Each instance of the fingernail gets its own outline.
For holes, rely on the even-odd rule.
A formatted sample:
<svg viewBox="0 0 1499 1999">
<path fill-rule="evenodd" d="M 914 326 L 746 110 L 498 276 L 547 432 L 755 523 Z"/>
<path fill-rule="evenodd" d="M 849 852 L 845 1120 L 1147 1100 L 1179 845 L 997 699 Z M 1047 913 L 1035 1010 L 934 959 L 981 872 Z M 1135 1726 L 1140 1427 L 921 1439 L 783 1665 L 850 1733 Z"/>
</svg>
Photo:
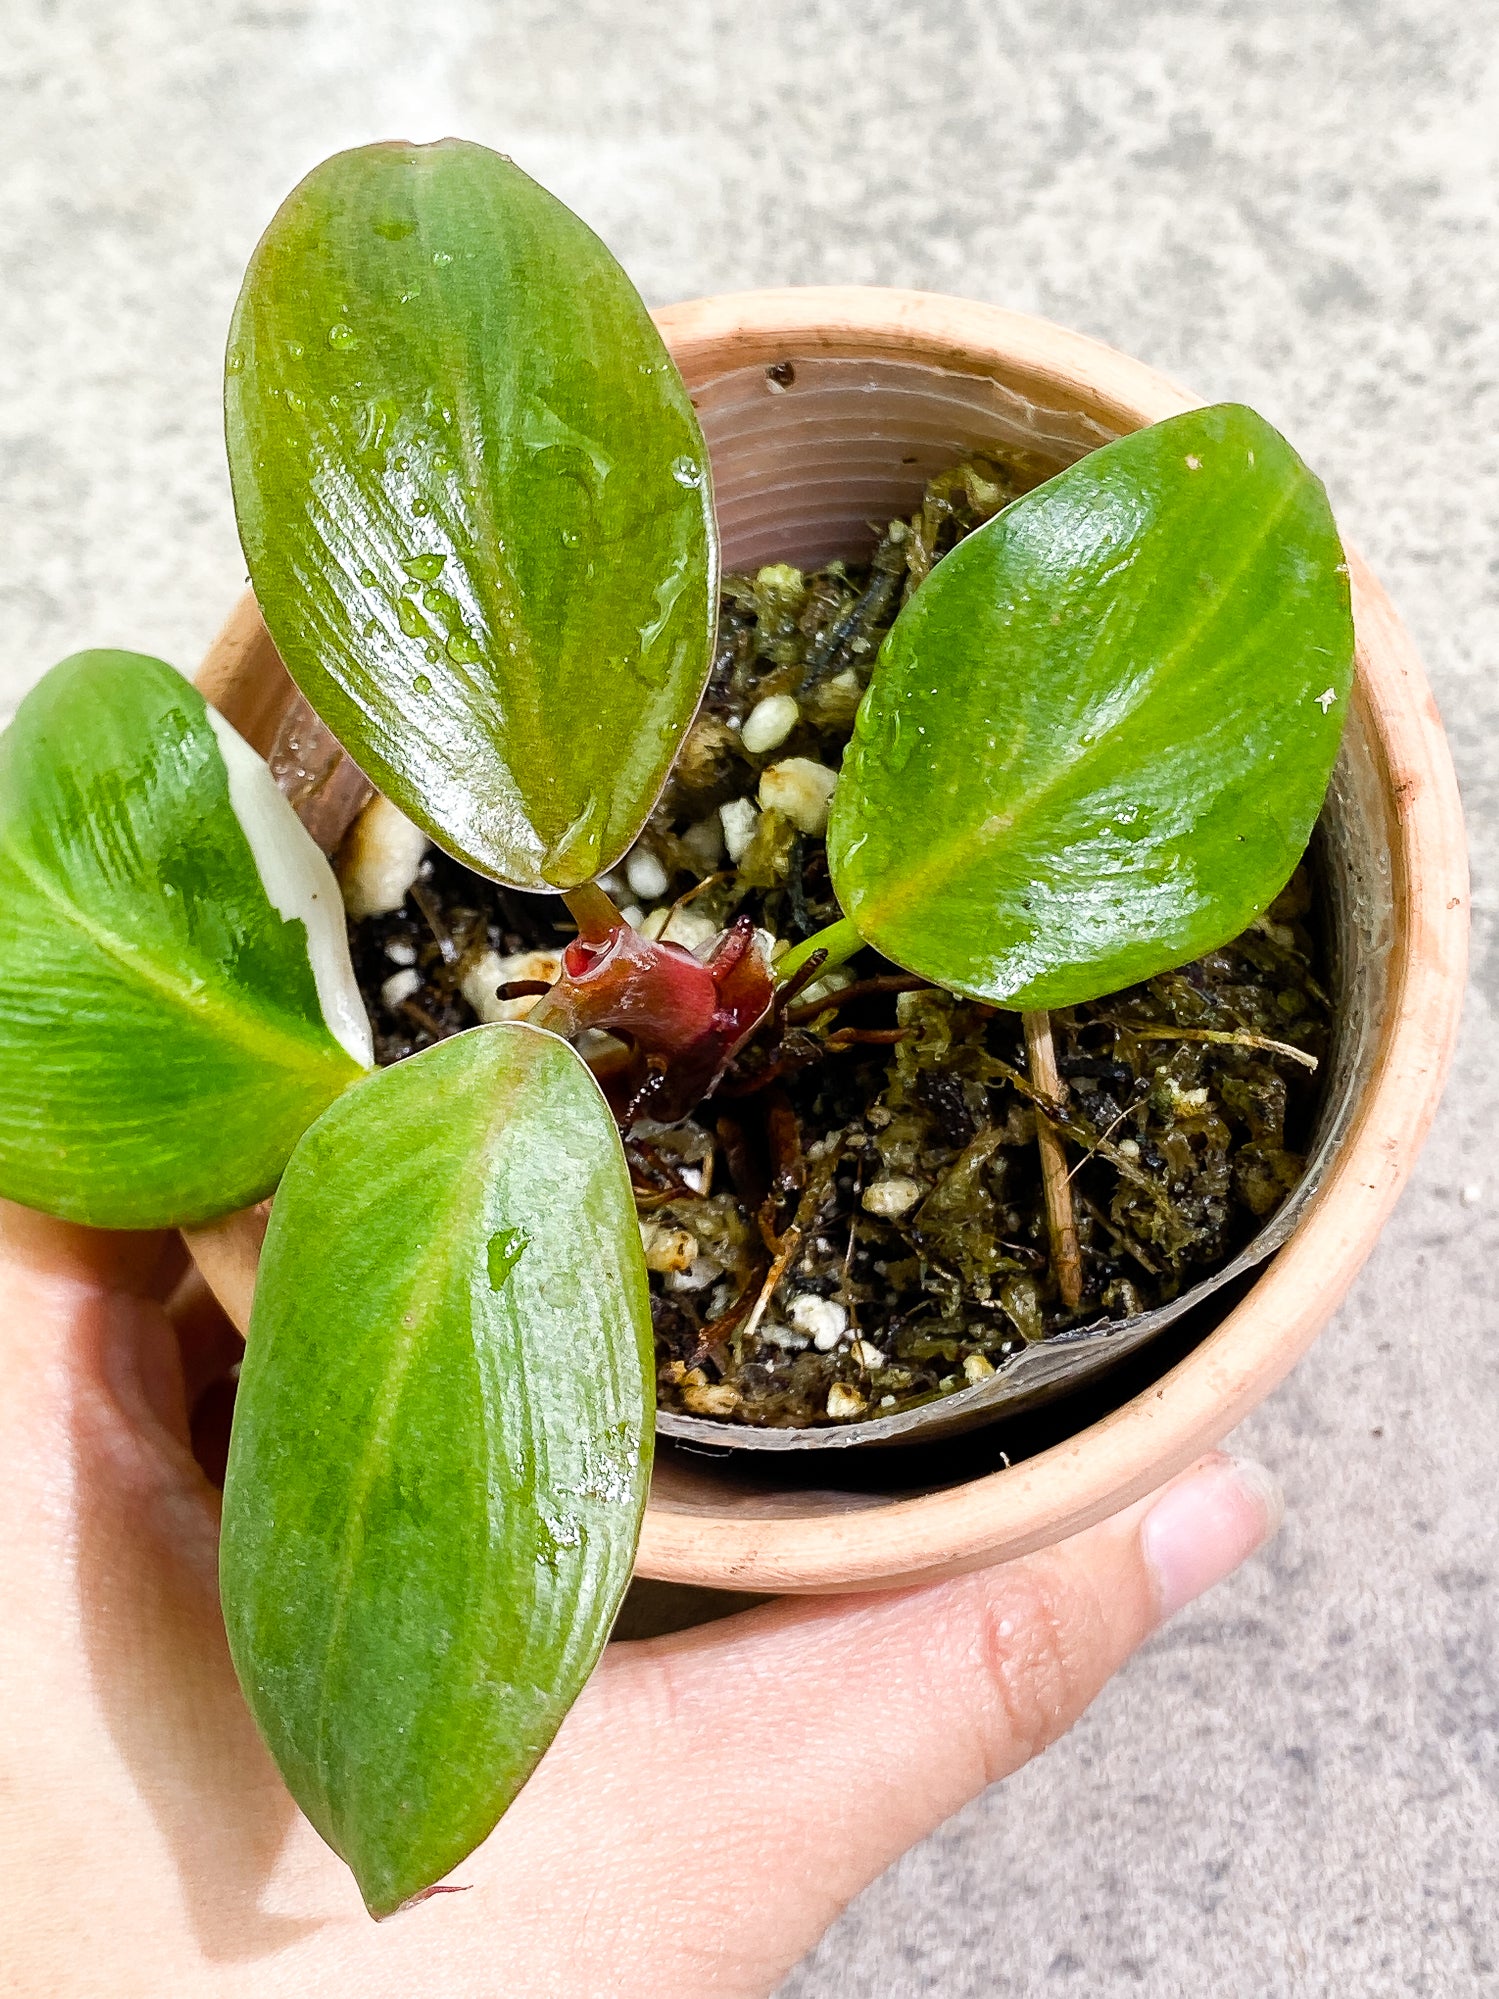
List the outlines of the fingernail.
<svg viewBox="0 0 1499 1999">
<path fill-rule="evenodd" d="M 1154 1579 L 1160 1616 L 1163 1622 L 1221 1580 L 1267 1542 L 1278 1529 L 1285 1509 L 1278 1481 L 1262 1466 L 1254 1461 L 1220 1458 L 1172 1486 L 1148 1513 L 1141 1529 L 1143 1552 Z"/>
</svg>

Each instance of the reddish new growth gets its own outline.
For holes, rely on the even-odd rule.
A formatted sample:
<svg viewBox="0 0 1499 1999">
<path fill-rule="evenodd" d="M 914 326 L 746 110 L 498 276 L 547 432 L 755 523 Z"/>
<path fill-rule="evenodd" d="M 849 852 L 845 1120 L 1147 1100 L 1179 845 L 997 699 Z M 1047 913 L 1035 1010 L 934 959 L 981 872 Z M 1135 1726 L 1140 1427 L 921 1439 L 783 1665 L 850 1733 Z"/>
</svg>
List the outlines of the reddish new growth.
<svg viewBox="0 0 1499 1999">
<path fill-rule="evenodd" d="M 669 1124 L 682 1119 L 712 1091 L 730 1061 L 766 1018 L 772 1005 L 774 982 L 761 940 L 747 916 L 722 933 L 705 961 L 679 946 L 645 939 L 621 922 L 598 934 L 574 939 L 564 951 L 562 975 L 530 1015 L 531 1022 L 575 1040 L 589 1029 L 626 1038 L 633 1052 L 618 1068 L 600 1070 L 600 1079 L 622 1125 L 646 1118 Z"/>
</svg>

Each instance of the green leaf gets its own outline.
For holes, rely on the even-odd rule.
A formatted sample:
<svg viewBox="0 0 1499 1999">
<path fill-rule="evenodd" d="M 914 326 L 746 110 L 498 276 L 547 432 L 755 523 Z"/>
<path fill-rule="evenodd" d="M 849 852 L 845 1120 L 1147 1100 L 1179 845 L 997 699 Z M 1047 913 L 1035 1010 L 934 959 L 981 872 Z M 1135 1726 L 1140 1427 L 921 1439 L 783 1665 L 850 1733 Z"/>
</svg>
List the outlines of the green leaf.
<svg viewBox="0 0 1499 1999">
<path fill-rule="evenodd" d="M 1059 1007 L 1100 996 L 1190 959 L 1240 933 L 1274 898 L 1302 854 L 1327 788 L 1352 684 L 1353 642 L 1346 564 L 1324 490 L 1280 435 L 1248 408 L 1226 404 L 1173 418 L 1102 448 L 1014 504 L 948 554 L 905 607 L 883 646 L 834 797 L 827 848 L 839 903 L 863 936 L 897 963 L 961 993 L 1020 1009 Z"/>
<path fill-rule="evenodd" d="M 652 1455 L 654 1371 L 647 1282 L 627 1170 L 615 1125 L 585 1064 L 565 1042 L 520 1023 L 474 1029 L 370 1078 L 338 1102 L 301 1142 L 276 1197 L 258 1279 L 225 1488 L 221 1587 L 234 1661 L 254 1714 L 299 1805 L 353 1870 L 373 1914 L 393 1911 L 456 1866 L 489 1832 L 535 1766 L 598 1657 L 629 1581 Z"/>
<path fill-rule="evenodd" d="M 198 1222 L 256 1201 L 270 1191 L 300 1135 L 370 1061 L 370 1032 L 349 959 L 341 900 L 331 872 L 262 762 L 183 677 L 159 660 L 122 652 L 84 652 L 61 663 L 29 694 L 0 742 L 0 1193 L 53 1214 L 102 1227 L 147 1227 Z"/>
<path fill-rule="evenodd" d="M 716 603 L 716 547 L 706 450 L 685 388 L 629 279 L 587 226 L 504 157 L 470 143 L 370 145 L 325 161 L 286 199 L 251 260 L 231 331 L 225 412 L 235 502 L 254 589 L 276 645 L 308 699 L 376 785 L 449 851 L 480 871 L 522 888 L 572 887 L 612 864 L 631 843 L 654 802 L 706 683 Z"/>
</svg>

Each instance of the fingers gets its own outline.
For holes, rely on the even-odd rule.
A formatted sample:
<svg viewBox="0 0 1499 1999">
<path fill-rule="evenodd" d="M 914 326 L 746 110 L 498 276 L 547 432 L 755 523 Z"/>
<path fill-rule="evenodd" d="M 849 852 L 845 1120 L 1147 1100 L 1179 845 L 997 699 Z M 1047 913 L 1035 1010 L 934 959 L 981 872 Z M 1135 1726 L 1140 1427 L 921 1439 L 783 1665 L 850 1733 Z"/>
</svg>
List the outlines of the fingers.
<svg viewBox="0 0 1499 1999">
<path fill-rule="evenodd" d="M 14 1284 L 57 1281 L 146 1296 L 163 1297 L 180 1275 L 186 1259 L 180 1237 L 174 1233 L 97 1230 L 65 1222 L 0 1198 L 0 1296 Z M 10 1323 L 18 1327 L 23 1323 L 18 1310 L 10 1310 Z"/>
<path fill-rule="evenodd" d="M 848 1900 L 905 1850 L 995 1779 L 1008 1775 L 1071 1726 L 1126 1658 L 1158 1624 L 1253 1553 L 1279 1524 L 1279 1500 L 1266 1473 L 1215 1455 L 1152 1499 L 1054 1549 L 980 1574 L 882 1598 L 768 1606 L 702 1632 L 616 1649 L 606 1668 L 602 1713 L 581 1716 L 574 1745 L 596 1771 L 604 1757 L 630 1767 L 632 1845 L 656 1879 L 700 1876 L 707 1844 L 724 1962 L 757 1967 L 742 1990 L 768 1990 Z M 681 1936 L 683 1949 L 701 1950 L 703 1939 Z M 689 1925 L 698 1906 L 689 1898 L 681 1907 Z"/>
<path fill-rule="evenodd" d="M 9 1420 L 33 1430 L 35 1413 L 16 1401 L 17 1392 L 49 1385 L 64 1398 L 77 1390 L 80 1374 L 94 1371 L 107 1353 L 117 1381 L 131 1376 L 143 1391 L 153 1418 L 182 1443 L 188 1441 L 190 1421 L 206 1391 L 223 1384 L 244 1345 L 192 1264 L 176 1231 L 135 1232 L 88 1229 L 0 1200 L 0 1379 L 9 1391 L 0 1418 L 0 1436 Z M 165 1301 L 174 1343 L 159 1315 L 123 1310 L 130 1300 Z M 114 1330 L 104 1345 L 92 1333 L 103 1322 Z M 220 1442 L 209 1455 L 222 1457 Z"/>
<path fill-rule="evenodd" d="M 120 1521 L 127 1515 L 122 1495 L 144 1489 L 190 1500 L 195 1514 L 213 1500 L 190 1457 L 182 1347 L 158 1300 L 183 1287 L 184 1250 L 176 1234 L 93 1231 L 0 1201 L 0 1491 L 13 1518 L 35 1503 L 48 1508 L 60 1487 L 71 1484 L 101 1503 L 114 1496 Z M 10 1552 L 18 1566 L 29 1564 L 62 1589 L 64 1572 L 41 1562 L 33 1545 L 24 1539 Z M 187 1313 L 191 1345 L 206 1356 L 212 1344 L 204 1312 Z"/>
</svg>

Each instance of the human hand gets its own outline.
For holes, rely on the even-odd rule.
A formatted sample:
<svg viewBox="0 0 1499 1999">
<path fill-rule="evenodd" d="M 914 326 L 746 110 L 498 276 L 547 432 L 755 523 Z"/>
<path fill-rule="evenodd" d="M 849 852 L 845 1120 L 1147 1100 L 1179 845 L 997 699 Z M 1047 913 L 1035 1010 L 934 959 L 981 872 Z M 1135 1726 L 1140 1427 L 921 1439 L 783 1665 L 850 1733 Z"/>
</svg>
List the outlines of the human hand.
<svg viewBox="0 0 1499 1999">
<path fill-rule="evenodd" d="M 215 1588 L 218 1497 L 188 1448 L 187 1399 L 226 1364 L 233 1336 L 212 1311 L 192 1310 L 175 1323 L 161 1303 L 183 1267 L 174 1238 L 91 1235 L 0 1202 L 0 1876 L 5 1884 L 0 1990 L 29 1999 L 199 1999 L 388 1999 L 767 1995 L 856 1892 L 962 1804 L 1057 1739 L 1150 1631 L 1260 1546 L 1279 1520 L 1273 1485 L 1260 1469 L 1211 1456 L 1153 1498 L 1045 1553 L 960 1579 L 876 1597 L 780 1601 L 671 1638 L 613 1644 L 538 1771 L 495 1833 L 460 1872 L 471 1892 L 438 1897 L 377 1928 L 365 1915 L 351 1877 L 297 1813 L 255 1732 L 228 1661 Z"/>
</svg>

